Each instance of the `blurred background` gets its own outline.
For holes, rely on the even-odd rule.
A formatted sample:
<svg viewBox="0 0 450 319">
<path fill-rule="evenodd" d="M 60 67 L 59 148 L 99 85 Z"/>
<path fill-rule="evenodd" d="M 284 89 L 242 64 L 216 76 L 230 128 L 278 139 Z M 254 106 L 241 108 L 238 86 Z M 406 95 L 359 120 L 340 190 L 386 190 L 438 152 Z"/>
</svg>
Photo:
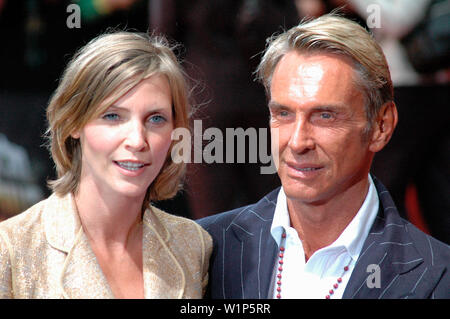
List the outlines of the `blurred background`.
<svg viewBox="0 0 450 319">
<path fill-rule="evenodd" d="M 373 172 L 389 189 L 402 215 L 426 232 L 450 244 L 450 181 L 449 96 L 449 34 L 450 24 L 448 0 L 211 0 L 0 0 L 0 220 L 14 216 L 50 194 L 45 182 L 54 177 L 54 168 L 43 138 L 46 129 L 45 110 L 50 97 L 66 64 L 77 49 L 108 28 L 163 34 L 184 46 L 177 51 L 191 80 L 195 112 L 193 118 L 202 120 L 203 130 L 214 126 L 225 132 L 225 128 L 268 128 L 269 114 L 263 87 L 254 81 L 254 72 L 269 36 L 298 24 L 302 18 L 319 16 L 339 7 L 344 15 L 358 22 L 372 32 L 383 48 L 390 67 L 395 87 L 395 97 L 399 113 L 399 125 L 389 145 L 375 157 Z M 195 219 L 255 202 L 281 184 L 276 174 L 260 175 L 261 163 L 249 164 L 228 163 L 216 164 L 189 164 L 185 190 L 173 199 L 155 204 L 172 213 Z M 77 21 L 76 10 L 71 4 L 78 5 L 80 15 Z"/>
</svg>

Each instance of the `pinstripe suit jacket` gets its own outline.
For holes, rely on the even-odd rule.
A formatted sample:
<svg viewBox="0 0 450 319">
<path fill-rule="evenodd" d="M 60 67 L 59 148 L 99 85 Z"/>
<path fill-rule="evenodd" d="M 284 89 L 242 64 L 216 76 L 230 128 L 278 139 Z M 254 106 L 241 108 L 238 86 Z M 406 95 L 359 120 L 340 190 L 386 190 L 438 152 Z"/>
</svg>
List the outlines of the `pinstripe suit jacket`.
<svg viewBox="0 0 450 319">
<path fill-rule="evenodd" d="M 380 209 L 363 247 L 342 298 L 450 298 L 450 250 L 449 246 L 425 234 L 410 223 L 400 217 L 389 193 L 375 177 L 374 181 L 380 200 Z M 255 204 L 205 218 L 198 221 L 213 237 L 214 249 L 210 262 L 210 277 L 208 291 L 208 296 L 215 299 L 228 298 L 262 299 L 271 297 L 270 285 L 274 278 L 273 271 L 277 256 L 277 248 L 270 231 L 279 189 L 276 189 Z M 380 267 L 381 286 L 370 288 L 366 280 L 372 273 L 367 270 L 372 263 Z"/>
</svg>

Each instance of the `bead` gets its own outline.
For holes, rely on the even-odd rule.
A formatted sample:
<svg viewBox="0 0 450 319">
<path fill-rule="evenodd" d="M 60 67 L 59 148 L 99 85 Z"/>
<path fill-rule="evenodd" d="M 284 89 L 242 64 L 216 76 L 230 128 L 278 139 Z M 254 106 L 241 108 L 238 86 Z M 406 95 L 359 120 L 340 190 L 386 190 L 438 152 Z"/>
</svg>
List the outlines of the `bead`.
<svg viewBox="0 0 450 319">
<path fill-rule="evenodd" d="M 279 265 L 278 269 L 279 273 L 277 275 L 278 280 L 276 282 L 277 286 L 276 290 L 278 293 L 275 298 L 281 299 L 281 293 L 280 295 L 282 282 L 281 280 L 282 276 L 281 271 L 282 273 L 283 269 L 282 266 L 284 262 L 283 262 L 285 247 L 281 245 L 285 243 L 284 240 L 281 244 L 279 248 Z M 339 285 L 344 280 L 340 276 L 332 286 L 335 289 L 330 289 L 328 293 L 330 293 L 325 296 L 326 299 L 331 299 L 331 297 L 339 286 Z M 343 268 L 344 272 L 347 272 L 349 269 L 349 265 L 348 265 Z M 286 233 L 282 233 L 282 239 L 286 238 Z"/>
</svg>

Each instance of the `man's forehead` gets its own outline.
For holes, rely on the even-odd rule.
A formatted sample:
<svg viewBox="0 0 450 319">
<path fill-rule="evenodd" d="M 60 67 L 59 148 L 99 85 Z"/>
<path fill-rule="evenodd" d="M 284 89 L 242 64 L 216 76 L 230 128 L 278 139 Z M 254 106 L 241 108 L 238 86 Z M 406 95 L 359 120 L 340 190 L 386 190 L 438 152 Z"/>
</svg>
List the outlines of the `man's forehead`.
<svg viewBox="0 0 450 319">
<path fill-rule="evenodd" d="M 301 75 L 305 78 L 317 78 L 318 75 L 323 75 L 324 71 L 324 66 L 327 66 L 326 70 L 329 72 L 347 70 L 351 72 L 355 70 L 355 62 L 350 58 L 341 54 L 337 54 L 333 53 L 316 51 L 304 53 L 300 51 L 289 51 L 283 56 L 277 64 L 274 71 L 274 77 L 279 69 L 290 72 L 291 75 L 296 74 Z"/>
<path fill-rule="evenodd" d="M 318 90 L 325 90 L 342 89 L 347 86 L 354 85 L 355 71 L 352 64 L 348 61 L 336 55 L 324 54 L 305 55 L 294 52 L 290 52 L 284 56 L 277 66 L 274 72 L 271 83 L 271 93 L 275 89 L 280 89 L 289 90 L 289 94 L 307 98 L 317 94 Z"/>
</svg>

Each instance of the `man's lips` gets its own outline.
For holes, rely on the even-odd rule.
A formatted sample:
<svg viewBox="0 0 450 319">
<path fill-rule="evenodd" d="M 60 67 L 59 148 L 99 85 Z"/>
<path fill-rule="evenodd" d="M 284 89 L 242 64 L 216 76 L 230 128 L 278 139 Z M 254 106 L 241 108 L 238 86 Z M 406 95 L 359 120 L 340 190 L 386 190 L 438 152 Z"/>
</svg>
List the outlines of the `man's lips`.
<svg viewBox="0 0 450 319">
<path fill-rule="evenodd" d="M 285 162 L 288 167 L 297 171 L 302 172 L 310 172 L 319 170 L 323 168 L 323 166 L 318 164 L 308 163 L 303 163 L 289 162 Z"/>
</svg>

